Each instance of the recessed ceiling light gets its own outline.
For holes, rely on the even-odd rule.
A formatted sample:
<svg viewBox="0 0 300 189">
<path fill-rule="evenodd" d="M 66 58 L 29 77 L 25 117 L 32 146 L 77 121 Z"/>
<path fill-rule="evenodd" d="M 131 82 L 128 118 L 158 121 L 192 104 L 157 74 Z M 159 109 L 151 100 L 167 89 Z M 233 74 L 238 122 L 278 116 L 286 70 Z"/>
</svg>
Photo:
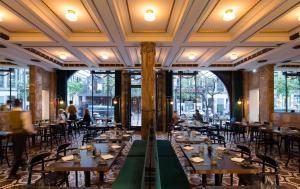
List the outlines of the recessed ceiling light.
<svg viewBox="0 0 300 189">
<path fill-rule="evenodd" d="M 255 72 L 258 70 L 254 69 L 252 71 L 253 73 L 257 73 Z"/>
<path fill-rule="evenodd" d="M 148 11 L 147 9 L 144 15 L 144 19 L 147 21 L 151 22 L 155 20 L 156 18 L 156 16 L 153 10 L 152 9 L 148 9 Z"/>
<path fill-rule="evenodd" d="M 101 58 L 105 60 L 109 59 L 109 58 L 108 54 L 103 54 L 102 53 Z"/>
<path fill-rule="evenodd" d="M 234 19 L 235 19 L 235 14 L 233 10 L 234 9 L 227 9 L 224 14 L 223 16 L 223 20 L 226 21 L 230 21 Z"/>
<path fill-rule="evenodd" d="M 61 53 L 59 56 L 59 58 L 63 60 L 67 59 L 67 55 L 65 53 Z"/>
<path fill-rule="evenodd" d="M 76 12 L 73 10 L 67 10 L 66 14 L 65 15 L 66 18 L 70 21 L 74 22 L 78 20 L 78 18 Z"/>
<path fill-rule="evenodd" d="M 238 57 L 238 55 L 233 53 L 233 54 L 230 55 L 230 59 L 233 60 L 237 59 Z"/>
<path fill-rule="evenodd" d="M 298 17 L 298 21 L 300 21 L 300 14 Z"/>
<path fill-rule="evenodd" d="M 194 53 L 189 53 L 188 55 L 188 59 L 193 60 L 196 58 L 196 54 Z"/>
</svg>

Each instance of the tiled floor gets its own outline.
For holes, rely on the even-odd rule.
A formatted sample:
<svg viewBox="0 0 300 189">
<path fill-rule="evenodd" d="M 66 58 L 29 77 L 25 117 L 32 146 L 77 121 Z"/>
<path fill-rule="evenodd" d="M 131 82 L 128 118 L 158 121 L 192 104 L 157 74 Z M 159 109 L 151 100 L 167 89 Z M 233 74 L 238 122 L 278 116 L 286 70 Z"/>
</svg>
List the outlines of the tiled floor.
<svg viewBox="0 0 300 189">
<path fill-rule="evenodd" d="M 287 155 L 283 155 L 281 159 L 277 159 L 280 165 L 280 184 L 292 189 L 296 188 L 300 188 L 300 175 L 298 171 L 298 161 L 296 158 L 292 159 L 287 167 L 284 165 L 287 159 Z M 13 186 L 24 185 L 27 183 L 27 168 L 20 169 L 18 173 L 21 177 L 21 179 L 12 181 L 6 180 L 9 172 L 9 168 L 5 161 L 0 166 L 0 188 L 6 189 L 7 188 L 12 188 Z M 113 168 L 113 170 L 106 174 L 106 179 L 105 179 L 107 183 L 105 188 L 110 188 L 110 186 L 118 172 L 124 161 L 126 153 L 124 155 Z M 190 169 L 186 164 L 184 160 L 181 160 L 182 165 L 184 166 L 187 174 L 189 174 L 190 182 L 192 183 L 196 183 L 201 180 L 199 175 L 191 175 L 188 170 Z M 72 140 L 73 147 L 77 147 L 81 145 L 82 136 L 81 135 L 76 138 L 70 139 L 70 143 Z M 29 149 L 29 154 L 36 154 L 42 151 L 45 151 L 45 149 L 40 150 L 39 146 L 34 146 Z M 69 180 L 70 186 L 75 186 L 75 178 L 73 173 L 70 173 Z M 229 185 L 230 181 L 228 180 L 230 179 L 229 175 L 224 175 L 223 185 Z M 84 186 L 84 178 L 82 172 L 79 176 L 79 186 Z M 92 181 L 96 186 L 98 181 L 97 175 L 92 173 Z M 166 139 L 166 135 L 162 133 L 158 133 L 157 136 L 158 139 Z M 41 177 L 38 175 L 33 175 L 33 183 Z M 234 149 L 235 144 L 228 143 L 226 147 L 233 147 Z M 135 134 L 133 138 L 136 139 L 140 138 L 140 134 Z M 234 177 L 234 184 L 237 184 L 238 180 L 237 177 Z M 173 146 L 175 149 L 179 147 L 173 141 Z M 54 153 L 54 147 L 52 151 Z M 9 159 L 12 159 L 11 155 Z"/>
</svg>

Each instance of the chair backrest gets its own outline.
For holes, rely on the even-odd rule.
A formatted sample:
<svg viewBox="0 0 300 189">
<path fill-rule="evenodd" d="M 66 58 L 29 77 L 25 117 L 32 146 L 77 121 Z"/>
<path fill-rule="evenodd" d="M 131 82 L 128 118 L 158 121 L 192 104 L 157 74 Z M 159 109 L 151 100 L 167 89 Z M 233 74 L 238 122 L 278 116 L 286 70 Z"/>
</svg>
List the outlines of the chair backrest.
<svg viewBox="0 0 300 189">
<path fill-rule="evenodd" d="M 56 155 L 57 159 L 58 157 L 61 153 L 63 153 L 65 157 L 66 155 L 67 148 L 72 144 L 70 143 L 66 143 L 64 144 L 63 144 L 57 147 Z"/>
<path fill-rule="evenodd" d="M 45 152 L 36 155 L 30 159 L 28 169 L 28 174 L 29 172 L 27 184 L 31 184 L 32 173 L 36 172 L 41 173 L 42 173 L 43 179 L 45 176 L 44 170 L 45 166 L 45 159 L 51 155 L 51 153 L 49 152 Z M 35 169 L 33 168 L 37 167 L 40 169 Z M 41 166 L 38 166 L 39 165 Z"/>
<path fill-rule="evenodd" d="M 237 145 L 236 147 L 240 150 L 241 154 L 241 157 L 245 157 L 243 156 L 246 155 L 251 159 L 251 152 L 250 148 L 247 147 L 242 145 Z"/>
<path fill-rule="evenodd" d="M 278 177 L 279 171 L 279 166 L 278 162 L 274 159 L 268 156 L 258 153 L 256 155 L 262 162 L 262 173 L 266 173 L 266 167 L 268 167 L 272 169 L 273 169 L 273 171 L 269 173 L 275 174 L 276 180 L 276 184 L 279 185 L 279 175 Z"/>
</svg>

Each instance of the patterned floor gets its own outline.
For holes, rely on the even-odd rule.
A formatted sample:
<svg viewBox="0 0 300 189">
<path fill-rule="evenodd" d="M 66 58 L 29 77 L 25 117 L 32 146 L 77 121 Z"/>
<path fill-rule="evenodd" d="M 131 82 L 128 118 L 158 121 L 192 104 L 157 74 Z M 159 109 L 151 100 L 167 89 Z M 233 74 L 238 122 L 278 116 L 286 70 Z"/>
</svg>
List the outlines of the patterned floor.
<svg viewBox="0 0 300 189">
<path fill-rule="evenodd" d="M 300 175 L 298 171 L 298 160 L 294 157 L 286 168 L 285 164 L 287 159 L 287 155 L 282 155 L 282 159 L 277 159 L 280 165 L 280 184 L 289 188 L 292 189 L 300 188 Z M 10 169 L 5 161 L 0 166 L 0 188 L 4 189 L 11 188 L 15 186 L 24 185 L 27 183 L 27 171 L 26 167 L 19 169 L 18 173 L 21 177 L 21 179 L 11 181 L 7 179 L 8 174 Z M 119 158 L 117 162 L 112 168 L 105 176 L 105 184 L 102 188 L 111 188 L 111 184 L 115 179 L 126 158 L 127 153 L 130 148 L 130 142 L 124 150 L 121 157 Z M 176 143 L 172 142 L 175 150 L 186 173 L 193 188 L 201 188 L 196 185 L 201 184 L 201 176 L 191 173 L 191 168 L 188 164 L 186 159 L 184 159 Z M 68 139 L 72 142 L 72 147 L 78 147 L 81 145 L 82 135 L 78 135 L 80 136 Z M 48 147 L 45 147 L 41 150 L 39 146 L 31 146 L 28 154 L 37 154 L 38 153 L 45 150 Z M 91 181 L 94 186 L 97 186 L 98 179 L 96 173 L 91 173 L 92 177 Z M 69 176 L 69 180 L 70 186 L 75 186 L 75 176 L 73 172 Z M 84 186 L 84 175 L 81 173 L 79 173 L 79 186 Z M 230 181 L 229 175 L 224 175 L 223 181 L 223 185 L 229 185 Z M 166 134 L 158 133 L 157 136 L 158 139 L 166 139 Z M 33 183 L 39 179 L 41 175 L 33 175 Z M 226 146 L 231 148 L 235 148 L 235 144 L 227 143 Z M 140 138 L 139 133 L 136 133 L 133 138 L 135 140 Z M 238 177 L 234 176 L 234 184 L 237 185 L 238 181 Z M 208 177 L 208 183 L 213 183 L 213 179 L 212 175 L 210 180 Z M 54 146 L 52 151 L 54 155 L 55 146 Z M 12 159 L 11 153 L 9 158 Z M 31 156 L 29 155 L 29 159 Z M 275 157 L 276 155 L 272 156 Z"/>
</svg>

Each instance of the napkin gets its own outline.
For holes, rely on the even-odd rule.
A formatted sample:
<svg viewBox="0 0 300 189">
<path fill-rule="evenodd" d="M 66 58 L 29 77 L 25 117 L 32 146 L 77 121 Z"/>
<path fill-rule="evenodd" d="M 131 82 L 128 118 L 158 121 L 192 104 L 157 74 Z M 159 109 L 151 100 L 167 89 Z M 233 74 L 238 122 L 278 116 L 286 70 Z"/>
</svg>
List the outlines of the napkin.
<svg viewBox="0 0 300 189">
<path fill-rule="evenodd" d="M 113 156 L 109 154 L 105 155 L 101 155 L 101 158 L 105 160 L 111 159 L 115 156 Z"/>
<path fill-rule="evenodd" d="M 245 160 L 242 158 L 234 157 L 230 159 L 232 160 L 232 161 L 240 163 Z"/>
<path fill-rule="evenodd" d="M 70 155 L 62 157 L 62 160 L 65 161 L 69 161 L 74 159 L 74 156 L 73 155 Z"/>
<path fill-rule="evenodd" d="M 87 146 L 82 146 L 81 145 L 80 150 L 87 150 L 92 148 L 92 146 L 91 145 L 85 145 Z"/>
<path fill-rule="evenodd" d="M 130 137 L 132 135 L 126 134 L 124 134 L 123 137 Z"/>
<path fill-rule="evenodd" d="M 122 147 L 118 145 L 117 145 L 111 145 L 111 148 L 116 149 L 118 149 Z"/>
<path fill-rule="evenodd" d="M 195 149 L 191 146 L 184 146 L 183 149 L 188 150 L 192 150 Z"/>
<path fill-rule="evenodd" d="M 222 150 L 223 151 L 227 148 L 219 146 L 218 148 L 217 146 L 217 150 Z"/>
<path fill-rule="evenodd" d="M 184 136 L 178 136 L 175 138 L 180 139 L 184 138 L 182 137 Z"/>
<path fill-rule="evenodd" d="M 192 162 L 199 163 L 204 161 L 204 159 L 200 157 L 192 157 L 191 160 Z"/>
</svg>

